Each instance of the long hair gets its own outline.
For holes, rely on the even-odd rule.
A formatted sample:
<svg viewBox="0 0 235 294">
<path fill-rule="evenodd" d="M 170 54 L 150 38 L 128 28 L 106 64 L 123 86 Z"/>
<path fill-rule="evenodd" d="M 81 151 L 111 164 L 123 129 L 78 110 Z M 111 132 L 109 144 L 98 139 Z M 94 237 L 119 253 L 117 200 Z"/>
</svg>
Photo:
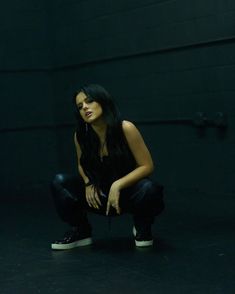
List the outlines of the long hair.
<svg viewBox="0 0 235 294">
<path fill-rule="evenodd" d="M 81 91 L 89 98 L 95 101 L 101 105 L 103 118 L 107 125 L 106 138 L 106 142 L 109 158 L 116 175 L 116 179 L 124 175 L 134 168 L 136 164 L 133 156 L 128 146 L 122 127 L 122 122 L 120 113 L 110 94 L 102 86 L 95 84 L 84 85 L 78 92 L 77 90 L 74 96 L 74 101 L 76 109 L 77 124 L 76 137 L 80 145 L 82 154 L 80 160 L 82 166 L 85 173 L 88 177 L 96 186 L 100 186 L 100 181 L 101 163 L 99 154 L 100 146 L 100 142 L 98 136 L 89 124 L 86 124 L 82 118 L 76 104 L 76 97 Z"/>
</svg>

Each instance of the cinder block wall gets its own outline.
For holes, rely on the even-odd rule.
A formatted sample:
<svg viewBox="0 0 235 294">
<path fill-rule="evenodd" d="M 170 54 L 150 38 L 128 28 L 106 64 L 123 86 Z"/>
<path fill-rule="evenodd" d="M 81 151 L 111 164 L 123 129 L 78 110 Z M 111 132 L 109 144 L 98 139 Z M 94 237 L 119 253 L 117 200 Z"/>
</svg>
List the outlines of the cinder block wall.
<svg viewBox="0 0 235 294">
<path fill-rule="evenodd" d="M 72 139 L 74 118 L 71 103 L 71 93 L 83 83 L 92 82 L 101 83 L 113 94 L 118 103 L 124 118 L 135 121 L 141 130 L 152 152 L 156 165 L 155 177 L 165 184 L 169 191 L 188 191 L 227 195 L 234 193 L 235 123 L 234 111 L 235 49 L 235 2 L 231 0 L 225 1 L 150 1 L 103 1 L 69 1 L 34 2 L 22 1 L 18 9 L 8 7 L 8 13 L 14 12 L 21 20 L 2 31 L 3 39 L 7 39 L 9 34 L 22 42 L 6 42 L 1 52 L 2 59 L 0 73 L 5 95 L 1 126 L 9 129 L 1 132 L 1 154 L 4 167 L 2 174 L 3 182 L 10 186 L 10 174 L 23 192 L 26 187 L 38 187 L 45 186 L 56 171 L 76 172 L 74 149 Z M 203 112 L 208 119 L 213 121 L 219 111 L 228 116 L 228 128 L 224 131 L 211 125 L 202 130 L 183 122 L 194 118 L 197 112 Z M 31 128 L 18 130 L 23 125 Z M 18 28 L 17 38 L 13 31 Z M 10 48 L 12 43 L 16 46 L 14 50 Z M 143 124 L 149 119 L 150 124 Z"/>
<path fill-rule="evenodd" d="M 0 157 L 1 167 L 0 171 L 1 181 L 1 197 L 7 198 L 12 197 L 30 197 L 33 199 L 34 195 L 38 189 L 42 188 L 51 176 L 58 168 L 58 153 L 56 145 L 56 140 L 57 136 L 54 130 L 46 126 L 54 125 L 54 97 L 52 83 L 52 37 L 53 33 L 51 31 L 53 22 L 50 16 L 50 5 L 52 4 L 47 1 L 31 1 L 25 0 L 19 1 L 13 0 L 0 3 L 0 33 L 1 37 L 0 56 L 0 94 L 1 98 L 0 117 Z"/>
</svg>

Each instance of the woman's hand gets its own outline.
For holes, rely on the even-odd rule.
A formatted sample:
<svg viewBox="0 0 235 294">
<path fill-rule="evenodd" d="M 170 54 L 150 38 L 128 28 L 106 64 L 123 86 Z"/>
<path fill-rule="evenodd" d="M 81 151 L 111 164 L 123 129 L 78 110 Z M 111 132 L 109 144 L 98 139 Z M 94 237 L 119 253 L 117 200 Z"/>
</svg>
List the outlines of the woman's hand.
<svg viewBox="0 0 235 294">
<path fill-rule="evenodd" d="M 116 212 L 119 214 L 121 213 L 120 206 L 119 207 L 120 190 L 119 186 L 117 181 L 115 182 L 114 182 L 110 188 L 108 199 L 106 213 L 107 216 L 109 214 L 110 208 L 111 207 L 115 208 Z"/>
<path fill-rule="evenodd" d="M 94 208 L 99 209 L 100 205 L 101 207 L 101 202 L 99 198 L 99 196 L 97 192 L 97 191 L 93 185 L 90 185 L 86 187 L 86 200 L 89 206 Z"/>
</svg>

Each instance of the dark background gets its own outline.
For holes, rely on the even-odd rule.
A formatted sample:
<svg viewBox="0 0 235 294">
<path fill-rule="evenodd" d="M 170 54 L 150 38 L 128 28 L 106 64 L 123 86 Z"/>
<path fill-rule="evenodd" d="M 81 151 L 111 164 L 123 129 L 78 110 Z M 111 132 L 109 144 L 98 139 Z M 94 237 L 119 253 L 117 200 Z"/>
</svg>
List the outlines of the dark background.
<svg viewBox="0 0 235 294">
<path fill-rule="evenodd" d="M 0 294 L 68 293 L 95 294 L 101 293 L 176 294 L 233 294 L 235 287 L 234 233 L 235 149 L 235 0 L 229 0 L 83 0 L 7 0 L 0 3 L 0 178 L 0 236 L 2 248 L 0 252 Z M 56 173 L 61 172 L 77 173 L 76 158 L 73 137 L 75 120 L 71 94 L 83 84 L 91 82 L 101 84 L 109 90 L 119 105 L 124 118 L 135 122 L 140 129 L 152 153 L 156 167 L 154 177 L 165 186 L 166 209 L 159 217 L 152 228 L 154 239 L 154 248 L 135 248 L 132 233 L 133 222 L 129 215 L 113 218 L 111 223 L 104 217 L 91 214 L 89 219 L 93 227 L 94 244 L 90 247 L 56 252 L 50 249 L 51 241 L 61 237 L 68 228 L 57 216 L 50 194 L 50 183 Z"/>
<path fill-rule="evenodd" d="M 231 200 L 235 190 L 235 95 L 235 1 L 185 0 L 180 1 L 152 0 L 87 1 L 76 0 L 58 1 L 12 0 L 1 3 L 0 18 L 0 91 L 1 101 L 0 126 L 1 198 L 28 197 L 32 200 L 37 197 L 47 197 L 51 180 L 57 172 L 76 172 L 76 161 L 73 143 L 74 119 L 72 104 L 72 93 L 84 83 L 100 83 L 110 91 L 119 105 L 124 118 L 136 122 L 151 150 L 156 166 L 155 177 L 165 185 L 169 201 L 174 198 L 175 192 L 193 194 L 197 193 L 199 197 L 210 197 L 219 196 Z M 221 112 L 227 117 L 227 129 L 219 126 L 225 122 L 220 120 Z"/>
</svg>

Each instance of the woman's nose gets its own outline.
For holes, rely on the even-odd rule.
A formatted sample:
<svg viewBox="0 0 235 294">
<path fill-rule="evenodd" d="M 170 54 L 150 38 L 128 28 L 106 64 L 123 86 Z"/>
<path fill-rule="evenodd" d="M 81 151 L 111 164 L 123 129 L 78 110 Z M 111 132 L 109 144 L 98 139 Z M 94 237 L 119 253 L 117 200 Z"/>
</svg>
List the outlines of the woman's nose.
<svg viewBox="0 0 235 294">
<path fill-rule="evenodd" d="M 82 108 L 84 109 L 87 109 L 87 105 L 84 101 L 83 106 Z"/>
</svg>

